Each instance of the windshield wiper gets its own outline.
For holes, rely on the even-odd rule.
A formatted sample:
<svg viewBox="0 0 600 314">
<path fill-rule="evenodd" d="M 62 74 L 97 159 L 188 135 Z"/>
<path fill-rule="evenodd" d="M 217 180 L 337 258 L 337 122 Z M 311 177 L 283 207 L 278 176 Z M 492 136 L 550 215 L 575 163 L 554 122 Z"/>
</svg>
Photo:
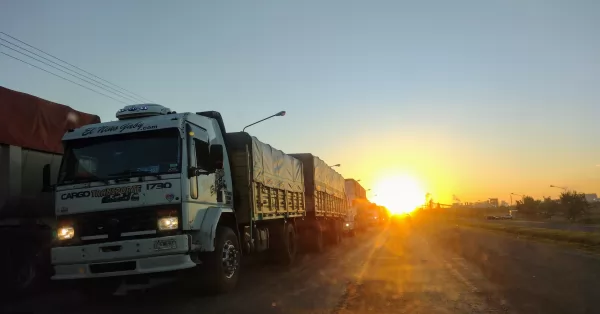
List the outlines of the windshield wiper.
<svg viewBox="0 0 600 314">
<path fill-rule="evenodd" d="M 118 173 L 109 174 L 110 178 L 111 177 L 115 176 L 120 178 L 114 178 L 117 179 L 122 179 L 134 177 L 139 176 L 151 176 L 155 177 L 160 180 L 161 176 L 152 172 L 145 170 L 124 170 L 126 171 L 116 172 Z"/>
</svg>

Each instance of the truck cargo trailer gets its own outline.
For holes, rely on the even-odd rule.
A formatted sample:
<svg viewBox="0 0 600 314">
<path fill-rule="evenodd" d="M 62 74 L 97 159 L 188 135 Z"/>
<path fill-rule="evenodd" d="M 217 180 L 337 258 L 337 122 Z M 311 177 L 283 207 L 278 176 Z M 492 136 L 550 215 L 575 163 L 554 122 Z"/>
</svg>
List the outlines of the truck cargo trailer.
<svg viewBox="0 0 600 314">
<path fill-rule="evenodd" d="M 53 197 L 51 191 L 43 191 L 43 171 L 56 180 L 63 152 L 61 138 L 68 130 L 92 123 L 100 122 L 99 117 L 74 110 L 69 107 L 26 94 L 0 87 L 0 235 L 5 241 L 0 253 L 0 289 L 3 294 L 29 292 L 50 276 L 50 252 L 55 224 Z"/>
<path fill-rule="evenodd" d="M 345 187 L 344 178 L 331 167 L 318 157 L 309 153 L 289 154 L 303 163 L 304 182 L 306 199 L 306 219 L 298 223 L 298 232 L 303 235 L 303 240 L 308 242 L 308 246 L 317 251 L 323 251 L 325 240 L 332 244 L 337 244 L 341 241 L 343 233 L 343 224 L 348 213 L 347 198 L 345 191 Z"/>
</svg>

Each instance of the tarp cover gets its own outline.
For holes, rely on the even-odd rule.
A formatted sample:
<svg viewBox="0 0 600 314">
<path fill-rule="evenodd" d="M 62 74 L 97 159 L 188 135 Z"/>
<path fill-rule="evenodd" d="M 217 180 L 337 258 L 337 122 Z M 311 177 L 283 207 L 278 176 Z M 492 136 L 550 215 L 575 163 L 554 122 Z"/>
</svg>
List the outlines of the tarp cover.
<svg viewBox="0 0 600 314">
<path fill-rule="evenodd" d="M 302 163 L 298 160 L 267 144 L 260 142 L 256 137 L 252 137 L 253 176 L 253 180 L 261 183 L 269 187 L 282 189 L 294 192 L 304 192 L 304 184 L 302 168 Z"/>
<path fill-rule="evenodd" d="M 59 154 L 63 152 L 61 140 L 64 134 L 70 129 L 74 129 L 88 124 L 99 123 L 101 119 L 97 116 L 77 111 L 67 106 L 52 102 L 27 94 L 11 90 L 0 86 L 0 143 L 18 146 L 31 149 Z"/>
<path fill-rule="evenodd" d="M 318 157 L 314 155 L 314 175 L 315 187 L 317 191 L 322 191 L 340 198 L 346 198 L 345 191 L 345 181 L 342 175 L 337 172 L 331 167 Z"/>
</svg>

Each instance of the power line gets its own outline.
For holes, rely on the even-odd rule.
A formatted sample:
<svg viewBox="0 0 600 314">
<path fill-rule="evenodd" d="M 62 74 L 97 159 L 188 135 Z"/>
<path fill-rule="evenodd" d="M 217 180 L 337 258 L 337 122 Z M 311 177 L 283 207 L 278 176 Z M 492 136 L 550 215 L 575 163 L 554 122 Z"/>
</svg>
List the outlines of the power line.
<svg viewBox="0 0 600 314">
<path fill-rule="evenodd" d="M 94 79 L 81 74 L 58 63 L 38 54 L 13 43 L 2 38 L 0 38 L 0 41 L 3 41 L 18 48 L 43 59 L 56 65 L 62 68 L 75 74 L 77 78 L 102 89 L 115 95 L 129 100 L 135 102 L 140 102 L 140 99 L 136 99 L 105 84 Z M 105 88 L 85 80 L 86 79 L 91 80 L 101 85 L 107 87 Z M 24 55 L 26 54 L 15 50 L 0 43 L 0 45 L 4 46 L 15 51 Z M 28 56 L 33 59 L 35 58 Z M 37 60 L 41 63 L 42 61 Z M 107 88 L 112 90 L 105 89 Z M 43 63 L 47 65 L 49 64 Z"/>
<path fill-rule="evenodd" d="M 45 54 L 70 66 L 90 75 L 111 85 L 123 91 L 125 91 L 148 102 L 153 102 L 153 101 L 140 95 L 133 92 L 108 81 L 95 75 L 76 66 L 57 57 L 40 49 L 35 47 L 20 40 L 4 32 L 0 32 L 0 34 L 2 34 L 29 47 L 34 49 Z"/>
<path fill-rule="evenodd" d="M 34 57 L 28 55 L 1 43 L 0 42 L 0 46 L 4 46 L 4 47 L 12 50 L 20 54 L 30 58 L 39 62 L 45 65 L 60 71 L 71 76 L 83 81 L 87 83 L 95 86 L 101 89 L 102 90 L 113 94 L 113 96 L 119 97 L 125 99 L 124 97 L 107 90 L 96 84 L 92 82 L 82 78 L 49 64 Z"/>
<path fill-rule="evenodd" d="M 80 86 L 91 91 L 109 98 L 114 100 L 120 103 L 127 105 L 127 103 L 95 90 L 83 85 L 66 78 L 54 73 L 42 68 L 23 60 L 13 56 L 4 52 L 0 51 L 0 53 L 24 63 L 55 76 Z"/>
</svg>

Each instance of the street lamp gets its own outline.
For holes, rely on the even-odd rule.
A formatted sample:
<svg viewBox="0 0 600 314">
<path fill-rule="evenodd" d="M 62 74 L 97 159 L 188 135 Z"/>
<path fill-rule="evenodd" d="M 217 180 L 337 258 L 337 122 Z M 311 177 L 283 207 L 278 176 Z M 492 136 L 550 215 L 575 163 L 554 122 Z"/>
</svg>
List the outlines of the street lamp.
<svg viewBox="0 0 600 314">
<path fill-rule="evenodd" d="M 242 131 L 243 133 L 245 130 L 245 129 L 251 126 L 259 123 L 271 118 L 278 116 L 285 116 L 286 112 L 287 111 L 281 111 L 275 114 L 258 121 L 255 122 L 244 127 Z"/>
<path fill-rule="evenodd" d="M 524 197 L 524 195 L 522 195 L 514 193 L 510 193 L 510 197 L 511 205 L 511 207 L 513 203 L 512 199 L 512 195 Z"/>
<path fill-rule="evenodd" d="M 553 185 L 550 185 L 551 188 L 557 188 L 561 189 L 565 191 L 567 191 L 567 188 Z"/>
<path fill-rule="evenodd" d="M 331 168 L 335 167 L 339 167 L 342 165 L 340 164 L 336 164 L 329 167 L 331 167 Z"/>
</svg>

